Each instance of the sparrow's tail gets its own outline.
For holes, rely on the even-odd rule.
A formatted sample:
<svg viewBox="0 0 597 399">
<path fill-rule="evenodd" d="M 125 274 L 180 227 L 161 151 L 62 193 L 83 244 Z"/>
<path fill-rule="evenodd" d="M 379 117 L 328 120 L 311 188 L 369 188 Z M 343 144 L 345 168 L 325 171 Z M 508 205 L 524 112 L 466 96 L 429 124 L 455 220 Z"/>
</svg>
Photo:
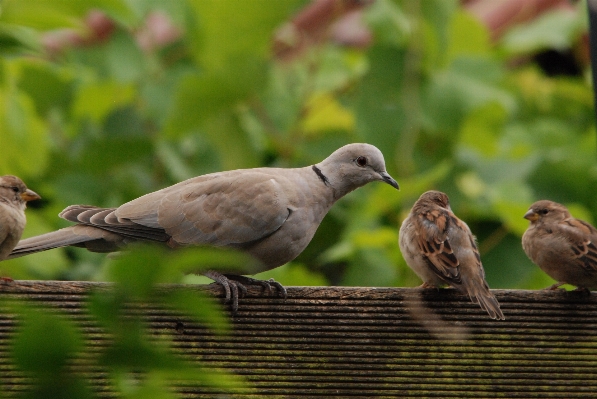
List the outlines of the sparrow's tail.
<svg viewBox="0 0 597 399">
<path fill-rule="evenodd" d="M 499 303 L 495 297 L 491 292 L 487 284 L 483 278 L 479 281 L 469 282 L 469 284 L 464 284 L 464 287 L 472 302 L 479 305 L 482 309 L 486 311 L 492 319 L 505 320 L 503 312 L 501 311 Z"/>
<path fill-rule="evenodd" d="M 19 257 L 55 248 L 70 246 L 77 246 L 86 248 L 91 251 L 96 252 L 110 252 L 117 251 L 128 242 L 125 237 L 96 227 L 84 225 L 76 225 L 52 232 L 29 238 L 20 241 L 10 254 L 8 259 Z"/>
</svg>

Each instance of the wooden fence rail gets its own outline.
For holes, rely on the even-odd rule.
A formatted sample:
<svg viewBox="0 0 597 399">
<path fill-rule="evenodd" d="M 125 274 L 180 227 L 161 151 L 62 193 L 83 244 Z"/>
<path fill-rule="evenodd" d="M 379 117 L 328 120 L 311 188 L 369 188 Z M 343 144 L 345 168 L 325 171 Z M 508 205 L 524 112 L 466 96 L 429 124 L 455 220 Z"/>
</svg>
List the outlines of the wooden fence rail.
<svg viewBox="0 0 597 399">
<path fill-rule="evenodd" d="M 207 329 L 183 321 L 171 312 L 151 307 L 140 308 L 152 334 L 171 334 L 174 338 L 174 350 L 190 361 L 225 369 L 245 377 L 255 390 L 246 394 L 222 394 L 210 387 L 174 388 L 180 397 L 199 398 L 231 397 L 248 398 L 351 398 L 597 398 L 597 297 L 583 292 L 494 290 L 506 317 L 505 321 L 493 321 L 479 308 L 454 290 L 426 290 L 404 288 L 288 287 L 288 299 L 258 296 L 258 288 L 252 288 L 241 302 L 239 312 L 233 318 L 233 333 L 223 337 L 214 337 Z M 107 284 L 95 283 L 43 281 L 17 281 L 0 286 L 0 301 L 9 298 L 24 298 L 55 309 L 74 321 L 85 334 L 90 334 L 90 346 L 102 346 L 101 333 L 86 314 L 85 300 L 91 290 L 107 288 Z M 0 313 L 0 385 L 5 397 L 14 397 L 27 388 L 27 381 L 19 378 L 19 371 L 11 364 L 10 343 L 16 324 L 11 316 Z M 100 373 L 89 383 L 100 397 L 113 395 Z M 167 286 L 166 290 L 199 289 L 221 296 L 221 288 L 210 286 Z"/>
</svg>

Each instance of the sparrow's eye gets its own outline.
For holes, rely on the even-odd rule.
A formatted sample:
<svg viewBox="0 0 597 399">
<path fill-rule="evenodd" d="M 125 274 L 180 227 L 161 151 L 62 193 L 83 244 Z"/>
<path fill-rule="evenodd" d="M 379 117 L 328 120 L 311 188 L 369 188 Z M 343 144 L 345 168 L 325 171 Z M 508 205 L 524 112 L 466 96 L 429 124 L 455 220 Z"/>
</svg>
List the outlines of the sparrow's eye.
<svg viewBox="0 0 597 399">
<path fill-rule="evenodd" d="M 12 191 L 16 193 L 20 192 L 19 191 L 19 188 L 17 187 L 11 187 Z"/>
<path fill-rule="evenodd" d="M 355 161 L 356 161 L 357 165 L 361 167 L 365 167 L 367 164 L 367 158 L 363 156 L 359 156 Z"/>
<path fill-rule="evenodd" d="M 545 215 L 549 213 L 550 212 L 546 209 L 543 209 L 539 212 L 543 215 Z"/>
</svg>

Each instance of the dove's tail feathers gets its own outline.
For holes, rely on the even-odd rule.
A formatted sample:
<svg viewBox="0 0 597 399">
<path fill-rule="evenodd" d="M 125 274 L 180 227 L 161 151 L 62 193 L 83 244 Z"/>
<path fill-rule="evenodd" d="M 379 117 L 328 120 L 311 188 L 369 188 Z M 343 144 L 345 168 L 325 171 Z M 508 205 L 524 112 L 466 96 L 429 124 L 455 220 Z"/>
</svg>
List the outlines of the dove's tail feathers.
<svg viewBox="0 0 597 399">
<path fill-rule="evenodd" d="M 470 284 L 474 287 L 468 287 L 468 295 L 472 302 L 479 305 L 482 309 L 486 311 L 492 319 L 505 320 L 505 316 L 501 310 L 499 303 L 495 297 L 491 292 L 487 284 L 483 279 L 482 282 Z"/>
<path fill-rule="evenodd" d="M 86 248 L 93 252 L 110 252 L 117 251 L 124 245 L 128 243 L 126 238 L 117 234 L 91 226 L 81 225 L 76 225 L 52 232 L 29 238 L 20 241 L 10 254 L 8 259 L 19 257 L 51 249 L 69 246 L 77 246 Z"/>
<path fill-rule="evenodd" d="M 70 205 L 58 215 L 62 218 L 79 224 L 52 232 L 20 241 L 9 256 L 9 259 L 60 247 L 73 246 L 82 247 L 93 252 L 112 252 L 117 251 L 127 244 L 138 241 L 154 241 L 166 243 L 171 239 L 164 229 L 145 226 L 125 218 L 121 219 L 116 216 L 116 208 L 103 208 L 81 205 Z"/>
<path fill-rule="evenodd" d="M 59 215 L 61 218 L 84 225 L 97 227 L 105 231 L 121 235 L 132 241 L 144 240 L 146 241 L 169 242 L 170 236 L 161 228 L 151 227 L 138 223 L 126 218 L 119 218 L 116 214 L 117 208 L 102 208 L 93 206 L 81 205 L 71 205 L 62 211 Z"/>
</svg>

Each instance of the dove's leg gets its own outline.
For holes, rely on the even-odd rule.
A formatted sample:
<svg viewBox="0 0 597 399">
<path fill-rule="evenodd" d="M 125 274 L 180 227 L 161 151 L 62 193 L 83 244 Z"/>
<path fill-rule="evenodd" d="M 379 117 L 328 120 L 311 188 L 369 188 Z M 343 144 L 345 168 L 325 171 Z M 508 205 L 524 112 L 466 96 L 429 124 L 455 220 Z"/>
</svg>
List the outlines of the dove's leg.
<svg viewBox="0 0 597 399">
<path fill-rule="evenodd" d="M 562 282 L 558 282 L 544 289 L 545 290 L 555 290 L 557 289 L 562 285 L 566 283 Z"/>
<path fill-rule="evenodd" d="M 271 293 L 273 292 L 274 288 L 278 290 L 278 295 L 286 299 L 287 295 L 287 291 L 283 285 L 277 282 L 273 279 L 265 280 L 260 280 L 240 275 L 224 274 L 229 280 L 233 280 L 240 284 L 247 285 L 258 285 L 266 289 Z"/>
<path fill-rule="evenodd" d="M 240 289 L 240 298 L 244 297 L 247 292 L 246 287 L 242 284 L 234 280 L 232 280 L 220 273 L 212 270 L 209 270 L 201 274 L 213 280 L 224 288 L 225 292 L 225 303 L 231 302 L 232 311 L 235 315 L 238 309 L 239 293 Z"/>
<path fill-rule="evenodd" d="M 267 280 L 267 281 L 255 279 L 241 275 L 229 274 L 222 274 L 212 270 L 210 270 L 203 273 L 202 274 L 224 287 L 225 291 L 225 303 L 231 302 L 232 309 L 233 313 L 236 313 L 238 309 L 238 300 L 246 295 L 247 292 L 246 285 L 258 285 L 272 293 L 276 288 L 279 295 L 285 299 L 287 296 L 287 291 L 281 284 L 272 279 Z"/>
</svg>

